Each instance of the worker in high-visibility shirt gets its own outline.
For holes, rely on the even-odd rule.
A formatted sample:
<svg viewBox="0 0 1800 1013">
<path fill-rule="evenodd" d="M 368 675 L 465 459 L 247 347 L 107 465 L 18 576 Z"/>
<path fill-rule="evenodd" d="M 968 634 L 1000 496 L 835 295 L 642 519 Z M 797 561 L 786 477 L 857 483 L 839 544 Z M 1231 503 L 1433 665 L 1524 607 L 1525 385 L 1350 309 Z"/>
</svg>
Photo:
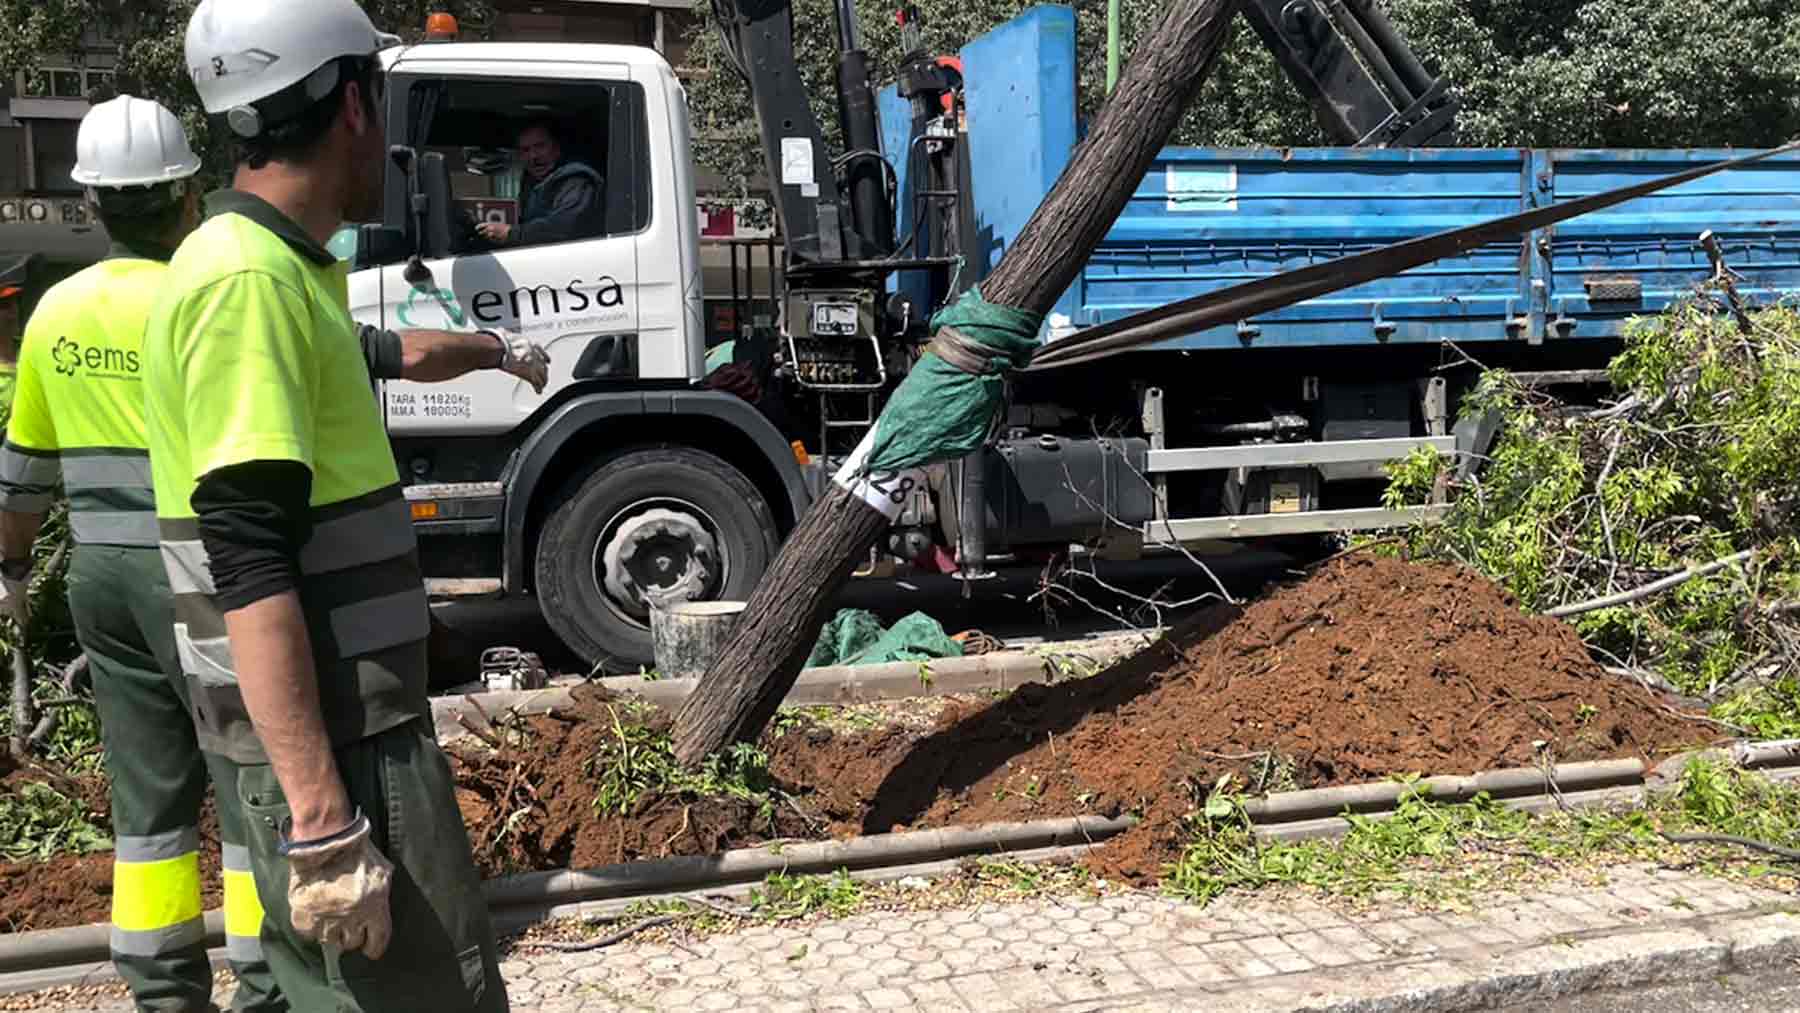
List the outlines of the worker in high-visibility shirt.
<svg viewBox="0 0 1800 1013">
<path fill-rule="evenodd" d="M 190 179 L 199 165 L 172 114 L 148 101 L 123 96 L 90 111 L 78 136 L 77 180 L 86 185 L 115 244 L 107 261 L 50 290 L 32 322 L 20 371 L 19 415 L 0 454 L 0 591 L 0 611 L 26 620 L 30 546 L 60 481 L 70 496 L 74 550 L 68 584 L 80 642 L 89 657 L 112 790 L 116 851 L 113 945 L 115 960 L 142 1010 L 209 1010 L 212 982 L 203 944 L 197 822 L 210 766 L 223 845 L 227 953 L 240 982 L 233 1009 L 251 1011 L 288 1010 L 261 955 L 261 913 L 245 845 L 234 768 L 200 752 L 173 630 L 166 573 L 160 558 L 142 413 L 141 335 L 172 250 L 198 223 L 198 199 Z M 392 332 L 363 327 L 358 346 L 372 377 L 430 382 L 485 368 L 503 368 L 542 390 L 549 360 L 537 346 L 492 333 Z"/>
<path fill-rule="evenodd" d="M 209 198 L 210 219 L 178 249 L 144 339 L 145 399 L 159 532 L 174 599 L 176 644 L 195 695 L 194 715 L 203 745 L 230 758 L 245 811 L 251 863 L 265 908 L 263 947 L 283 991 L 299 1010 L 501 1013 L 509 1008 L 495 942 L 446 758 L 436 743 L 425 693 L 428 611 L 411 520 L 349 307 L 343 267 L 323 245 L 342 222 L 378 219 L 385 146 L 380 49 L 399 40 L 378 34 L 355 0 L 201 0 L 188 24 L 185 56 L 203 105 L 234 138 L 239 159 L 232 189 Z"/>
<path fill-rule="evenodd" d="M 170 599 L 158 545 L 143 417 L 141 341 L 173 247 L 198 224 L 198 194 L 191 181 L 200 166 L 173 114 L 151 101 L 123 96 L 92 108 L 79 127 L 74 180 L 87 188 L 114 245 L 108 258 L 53 287 L 42 298 L 25 332 L 13 408 L 0 461 L 0 609 L 23 626 L 27 622 L 31 545 L 59 482 L 70 496 L 71 559 L 66 583 L 78 641 L 89 659 L 111 793 L 115 843 L 111 947 L 114 963 L 132 991 L 139 1010 L 193 1013 L 212 1009 L 213 982 L 202 919 L 198 824 L 207 780 L 207 762 L 197 745 L 170 625 Z M 262 910 L 254 889 L 236 792 L 219 791 L 216 804 L 222 842 L 228 956 L 240 983 L 233 1009 L 243 1011 L 287 1011 L 259 949 Z"/>
</svg>

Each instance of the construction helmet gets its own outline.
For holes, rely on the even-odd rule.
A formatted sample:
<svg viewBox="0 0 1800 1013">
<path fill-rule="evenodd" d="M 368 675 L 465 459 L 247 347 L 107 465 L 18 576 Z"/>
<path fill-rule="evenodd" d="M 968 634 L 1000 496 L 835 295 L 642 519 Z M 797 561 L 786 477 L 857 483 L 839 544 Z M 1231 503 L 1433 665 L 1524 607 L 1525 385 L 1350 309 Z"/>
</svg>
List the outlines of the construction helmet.
<svg viewBox="0 0 1800 1013">
<path fill-rule="evenodd" d="M 70 175 L 105 216 L 110 215 L 131 216 L 156 213 L 187 196 L 189 179 L 199 172 L 202 163 L 191 147 L 180 123 L 173 113 L 154 101 L 123 95 L 91 108 L 81 121 L 76 142 L 77 162 Z"/>
<path fill-rule="evenodd" d="M 179 120 L 171 111 L 153 101 L 122 94 L 91 109 L 81 120 L 76 141 L 77 162 L 71 173 L 72 180 L 87 188 L 151 187 L 186 180 L 199 172 L 202 163 L 191 147 Z"/>
<path fill-rule="evenodd" d="M 233 133 L 247 140 L 292 119 L 332 93 L 340 81 L 340 61 L 346 57 L 369 58 L 382 49 L 400 43 L 399 37 L 378 32 L 363 9 L 353 0 L 202 0 L 189 21 L 185 42 L 186 63 L 207 113 L 224 116 Z"/>
</svg>

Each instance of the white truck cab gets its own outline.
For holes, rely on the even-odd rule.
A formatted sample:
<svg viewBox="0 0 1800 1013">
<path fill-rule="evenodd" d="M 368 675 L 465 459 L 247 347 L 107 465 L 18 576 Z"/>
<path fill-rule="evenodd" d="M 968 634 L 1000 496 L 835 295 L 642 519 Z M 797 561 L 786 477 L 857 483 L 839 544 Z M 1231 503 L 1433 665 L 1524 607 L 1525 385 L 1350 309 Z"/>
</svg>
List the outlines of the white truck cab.
<svg viewBox="0 0 1800 1013">
<path fill-rule="evenodd" d="M 807 499 L 795 451 L 768 420 L 739 398 L 702 389 L 705 351 L 697 211 L 685 94 L 669 65 L 652 49 L 611 45 L 431 43 L 386 51 L 388 145 L 383 221 L 357 226 L 348 295 L 357 320 L 386 328 L 511 329 L 545 346 L 552 358 L 551 383 L 542 394 L 510 375 L 486 370 L 443 384 L 385 383 L 380 394 L 420 538 L 421 559 L 436 591 L 535 593 L 557 634 L 592 663 L 625 670 L 649 662 L 648 609 L 655 598 L 745 597 Z M 530 217 L 531 181 L 513 153 L 522 129 L 546 127 L 562 148 L 561 165 L 599 183 L 599 207 L 583 221 L 531 242 L 491 245 L 476 232 L 478 222 L 520 223 Z"/>
<path fill-rule="evenodd" d="M 669 65 L 652 50 L 626 46 L 538 44 L 429 44 L 391 50 L 388 58 L 390 121 L 406 129 L 419 157 L 441 156 L 450 175 L 452 200 L 469 221 L 519 222 L 523 170 L 510 155 L 522 127 L 541 118 L 558 125 L 566 160 L 588 163 L 600 174 L 605 226 L 597 233 L 554 243 L 475 250 L 465 241 L 423 259 L 432 281 L 418 285 L 407 282 L 405 261 L 355 272 L 351 279 L 352 310 L 362 319 L 393 329 L 502 327 L 519 332 L 546 347 L 553 359 L 552 384 L 541 396 L 513 377 L 487 371 L 450 385 L 388 384 L 384 394 L 390 431 L 396 436 L 494 434 L 511 430 L 571 381 L 598 339 L 615 338 L 616 355 L 633 354 L 637 379 L 685 381 L 701 376 L 705 351 L 697 217 L 685 96 Z"/>
</svg>

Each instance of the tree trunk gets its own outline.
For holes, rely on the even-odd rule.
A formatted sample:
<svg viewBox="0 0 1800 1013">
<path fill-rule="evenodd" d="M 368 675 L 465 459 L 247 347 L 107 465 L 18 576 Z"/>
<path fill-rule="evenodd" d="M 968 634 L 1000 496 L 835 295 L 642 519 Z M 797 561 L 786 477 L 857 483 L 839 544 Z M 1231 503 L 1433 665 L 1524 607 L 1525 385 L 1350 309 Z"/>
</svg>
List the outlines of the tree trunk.
<svg viewBox="0 0 1800 1013">
<path fill-rule="evenodd" d="M 1130 65 L 1057 182 L 980 289 L 987 302 L 1047 314 L 1130 199 L 1143 175 L 1202 85 L 1226 39 L 1236 8 L 1236 0 L 1176 0 L 1134 53 Z M 729 743 L 756 739 L 792 686 L 837 595 L 877 537 L 889 526 L 886 516 L 853 493 L 834 483 L 800 522 L 753 593 L 730 641 L 677 714 L 673 731 L 676 757 L 691 766 Z"/>
</svg>

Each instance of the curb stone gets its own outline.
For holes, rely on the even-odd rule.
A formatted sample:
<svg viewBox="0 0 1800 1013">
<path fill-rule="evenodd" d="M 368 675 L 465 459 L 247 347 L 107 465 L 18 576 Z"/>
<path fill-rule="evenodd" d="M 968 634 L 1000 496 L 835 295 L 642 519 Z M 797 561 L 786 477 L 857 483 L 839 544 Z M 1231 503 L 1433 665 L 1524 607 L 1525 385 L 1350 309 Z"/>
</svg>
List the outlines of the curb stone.
<svg viewBox="0 0 1800 1013">
<path fill-rule="evenodd" d="M 842 705 L 988 691 L 1009 692 L 1029 683 L 1066 681 L 1054 662 L 1057 657 L 1081 657 L 1103 669 L 1146 646 L 1144 635 L 1128 634 L 1098 639 L 1041 644 L 1026 650 L 1012 650 L 927 662 L 902 662 L 854 666 L 830 666 L 803 670 L 783 702 L 783 706 Z M 469 733 L 457 722 L 459 717 L 480 728 L 488 724 L 484 714 L 542 714 L 571 704 L 574 683 L 537 690 L 486 692 L 466 697 L 458 695 L 434 697 L 430 702 L 438 741 L 445 742 Z M 665 709 L 676 709 L 698 685 L 698 679 L 646 679 L 640 675 L 594 679 L 596 684 L 612 692 L 633 695 Z M 920 678 L 922 669 L 929 672 L 929 680 Z"/>
<path fill-rule="evenodd" d="M 741 849 L 714 856 L 643 861 L 588 870 L 551 870 L 488 881 L 484 887 L 490 906 L 513 922 L 524 921 L 534 909 L 541 912 L 612 898 L 642 898 L 759 878 L 770 869 L 811 871 L 840 865 L 856 870 L 877 870 L 896 859 L 910 863 L 983 853 L 1069 844 L 1076 836 L 1093 842 L 1123 830 L 1127 821 L 1083 817 L 873 835 L 835 842 L 788 845 L 776 853 L 765 847 Z M 1532 768 L 1492 771 L 1472 776 L 1425 779 L 1435 796 L 1446 801 L 1465 800 L 1479 791 L 1492 791 L 1505 804 L 1535 812 L 1563 805 L 1583 806 L 1629 803 L 1641 800 L 1645 778 L 1640 760 L 1564 764 L 1546 772 Z M 1394 782 L 1369 783 L 1274 794 L 1256 802 L 1251 810 L 1260 838 L 1289 839 L 1341 836 L 1349 825 L 1337 815 L 1319 816 L 1320 812 L 1358 811 L 1373 819 L 1385 818 L 1407 786 Z M 40 989 L 45 975 L 65 974 L 50 985 L 83 978 L 72 969 L 105 958 L 109 930 L 103 923 L 0 936 L 0 994 L 24 990 L 11 983 L 15 976 L 28 977 Z M 209 945 L 221 942 L 220 915 L 208 911 Z M 1531 785 L 1566 785 L 1565 791 L 1523 794 Z M 1792 772 L 1784 768 L 1764 771 L 1775 777 Z M 533 691 L 541 701 L 550 691 Z"/>
</svg>

